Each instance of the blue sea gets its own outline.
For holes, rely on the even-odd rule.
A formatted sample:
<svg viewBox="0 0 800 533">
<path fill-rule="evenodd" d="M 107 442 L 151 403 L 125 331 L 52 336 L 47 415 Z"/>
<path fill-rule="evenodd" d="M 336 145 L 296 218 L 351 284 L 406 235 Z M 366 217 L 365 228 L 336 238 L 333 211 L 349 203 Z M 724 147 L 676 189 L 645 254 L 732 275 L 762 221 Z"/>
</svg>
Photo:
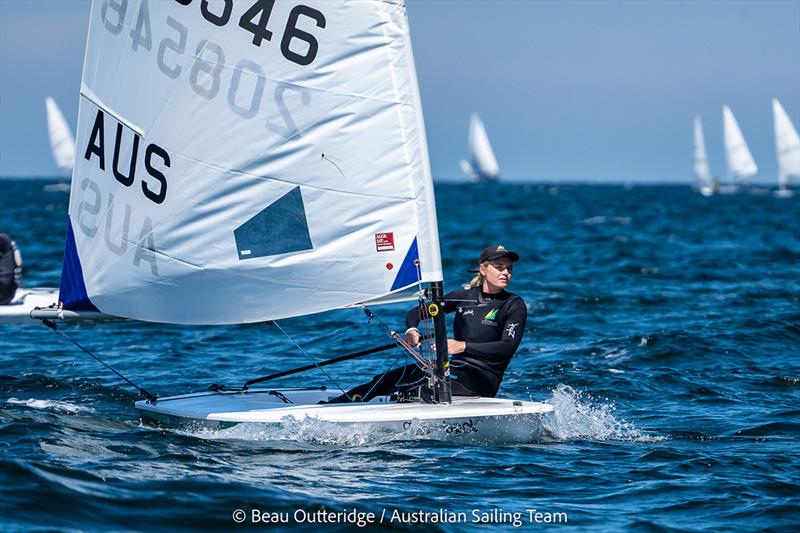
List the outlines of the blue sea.
<svg viewBox="0 0 800 533">
<path fill-rule="evenodd" d="M 251 427 L 189 432 L 154 428 L 140 421 L 133 406 L 137 392 L 43 325 L 0 325 L 0 527 L 4 531 L 166 531 L 260 529 L 357 530 L 359 516 L 367 529 L 446 531 L 560 529 L 619 531 L 752 531 L 797 528 L 800 515 L 800 200 L 750 194 L 703 198 L 686 186 L 439 184 L 436 193 L 447 290 L 466 282 L 477 252 L 495 241 L 521 254 L 510 289 L 524 297 L 530 312 L 523 342 L 507 372 L 499 395 L 550 402 L 555 408 L 545 441 L 529 445 L 485 446 L 392 438 L 373 431 L 353 432 L 307 422 L 272 430 Z M 250 378 L 310 363 L 273 325 L 198 327 L 119 322 L 62 326 L 67 334 L 145 388 L 162 395 L 204 390 L 212 383 L 239 385 Z M 43 191 L 44 182 L 3 180 L 0 231 L 11 233 L 22 249 L 27 286 L 58 286 L 69 195 Z M 320 359 L 387 343 L 387 338 L 356 309 L 282 321 L 281 326 L 309 353 Z M 391 352 L 326 368 L 338 385 L 350 387 L 383 370 L 398 354 Z M 388 326 L 401 330 L 405 305 L 373 309 Z M 332 384 L 319 372 L 287 377 L 280 385 Z M 369 524 L 369 512 L 385 520 L 381 526 Z"/>
</svg>

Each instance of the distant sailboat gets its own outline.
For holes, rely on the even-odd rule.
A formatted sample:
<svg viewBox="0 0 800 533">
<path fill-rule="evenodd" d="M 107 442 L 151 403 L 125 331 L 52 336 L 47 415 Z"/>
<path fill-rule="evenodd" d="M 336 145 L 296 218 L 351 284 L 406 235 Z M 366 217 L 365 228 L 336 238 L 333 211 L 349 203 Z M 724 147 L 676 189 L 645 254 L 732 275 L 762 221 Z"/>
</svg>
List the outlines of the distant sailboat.
<svg viewBox="0 0 800 533">
<path fill-rule="evenodd" d="M 477 113 L 473 113 L 470 120 L 469 139 L 469 153 L 470 161 L 460 160 L 461 167 L 465 174 L 471 179 L 476 182 L 497 181 L 499 175 L 500 169 L 494 154 L 482 121 Z"/>
<path fill-rule="evenodd" d="M 699 180 L 698 190 L 704 196 L 710 196 L 714 194 L 718 188 L 718 184 L 713 178 L 710 172 L 707 158 L 702 125 L 699 117 L 695 117 L 694 122 L 694 171 Z"/>
<path fill-rule="evenodd" d="M 793 191 L 788 188 L 789 177 L 800 178 L 800 137 L 783 107 L 777 99 L 773 99 L 772 101 L 775 137 L 778 166 L 778 180 L 779 188 L 774 195 L 778 197 L 790 197 L 794 195 Z"/>
<path fill-rule="evenodd" d="M 49 138 L 54 159 L 58 168 L 59 176 L 63 181 L 53 185 L 46 186 L 44 190 L 53 191 L 69 191 L 69 184 L 65 182 L 71 177 L 75 158 L 75 144 L 73 135 L 64 117 L 56 103 L 51 97 L 46 97 L 46 106 Z"/>
<path fill-rule="evenodd" d="M 746 143 L 740 128 L 730 108 L 725 104 L 723 111 L 724 144 L 728 169 L 728 180 L 729 184 L 734 186 L 741 185 L 748 178 L 753 176 L 758 172 L 758 168 Z"/>
</svg>

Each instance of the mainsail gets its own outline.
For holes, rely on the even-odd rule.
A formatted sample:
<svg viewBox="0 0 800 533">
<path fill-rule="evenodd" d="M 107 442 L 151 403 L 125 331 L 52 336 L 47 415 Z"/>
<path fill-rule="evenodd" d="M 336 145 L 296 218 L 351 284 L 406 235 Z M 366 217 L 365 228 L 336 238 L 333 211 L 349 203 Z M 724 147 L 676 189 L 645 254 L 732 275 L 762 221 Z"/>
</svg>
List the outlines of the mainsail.
<svg viewBox="0 0 800 533">
<path fill-rule="evenodd" d="M 702 125 L 699 117 L 694 117 L 694 171 L 703 186 L 709 187 L 712 186 L 713 180 L 709 169 L 703 133 Z"/>
<path fill-rule="evenodd" d="M 75 142 L 71 131 L 62 113 L 56 103 L 51 97 L 46 97 L 46 108 L 49 138 L 54 159 L 59 171 L 62 176 L 69 176 L 72 172 L 75 159 Z"/>
<path fill-rule="evenodd" d="M 742 180 L 750 177 L 754 175 L 758 172 L 758 168 L 751 154 L 736 120 L 730 108 L 726 104 L 723 108 L 723 117 L 724 143 L 729 174 L 729 179 L 736 180 Z"/>
<path fill-rule="evenodd" d="M 778 164 L 778 181 L 781 188 L 786 188 L 790 176 L 794 176 L 800 179 L 800 137 L 783 107 L 777 99 L 772 99 L 774 125 L 776 148 Z"/>
<path fill-rule="evenodd" d="M 71 190 L 69 221 L 60 298 L 65 308 L 97 310 L 107 314 L 149 321 L 204 324 L 247 323 L 308 314 L 381 298 L 417 284 L 442 280 L 434 196 L 417 80 L 404 4 L 395 0 L 350 2 L 250 0 L 246 2 L 121 0 L 93 3 L 82 82 L 78 132 L 78 154 Z"/>
<path fill-rule="evenodd" d="M 470 118 L 469 137 L 469 154 L 470 160 L 469 164 L 462 163 L 462 169 L 468 173 L 474 174 L 474 178 L 480 181 L 491 181 L 497 179 L 500 169 L 492 149 L 489 139 L 482 121 L 477 113 L 473 113 Z"/>
</svg>

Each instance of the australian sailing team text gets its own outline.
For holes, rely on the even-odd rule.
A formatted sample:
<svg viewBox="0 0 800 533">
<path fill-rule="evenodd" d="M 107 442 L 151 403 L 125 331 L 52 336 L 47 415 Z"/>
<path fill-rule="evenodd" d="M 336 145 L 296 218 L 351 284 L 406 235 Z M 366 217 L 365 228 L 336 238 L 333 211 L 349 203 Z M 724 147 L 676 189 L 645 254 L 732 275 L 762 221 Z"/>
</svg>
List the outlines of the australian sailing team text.
<svg viewBox="0 0 800 533">
<path fill-rule="evenodd" d="M 248 521 L 252 524 L 346 524 L 362 527 L 375 524 L 502 524 L 517 527 L 532 524 L 568 524 L 567 512 L 547 512 L 534 509 L 526 509 L 522 511 L 508 511 L 498 508 L 486 509 L 473 509 L 467 512 L 444 509 L 429 511 L 418 510 L 406 511 L 395 509 L 384 509 L 379 513 L 361 511 L 355 508 L 338 511 L 324 509 L 310 510 L 298 509 L 293 512 L 268 512 L 253 508 L 249 514 L 241 509 L 234 510 L 232 520 L 237 523 Z"/>
</svg>

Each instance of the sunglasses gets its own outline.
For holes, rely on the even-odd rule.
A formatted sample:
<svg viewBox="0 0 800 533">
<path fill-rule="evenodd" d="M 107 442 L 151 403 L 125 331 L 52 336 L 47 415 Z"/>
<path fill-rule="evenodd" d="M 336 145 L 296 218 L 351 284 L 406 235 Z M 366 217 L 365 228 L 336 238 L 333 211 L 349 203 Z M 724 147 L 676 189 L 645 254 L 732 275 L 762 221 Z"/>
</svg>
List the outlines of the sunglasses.
<svg viewBox="0 0 800 533">
<path fill-rule="evenodd" d="M 508 273 L 512 273 L 513 269 L 513 264 L 506 265 L 491 263 L 489 263 L 489 265 L 499 272 L 508 271 Z"/>
</svg>

